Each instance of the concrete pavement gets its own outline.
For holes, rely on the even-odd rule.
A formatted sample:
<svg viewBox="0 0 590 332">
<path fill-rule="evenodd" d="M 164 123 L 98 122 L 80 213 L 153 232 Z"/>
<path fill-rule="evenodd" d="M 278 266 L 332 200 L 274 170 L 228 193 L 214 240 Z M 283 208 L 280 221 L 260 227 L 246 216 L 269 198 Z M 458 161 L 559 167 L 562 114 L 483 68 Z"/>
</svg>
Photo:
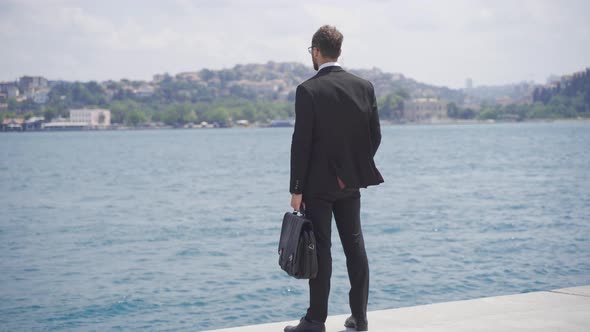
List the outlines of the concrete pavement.
<svg viewBox="0 0 590 332">
<path fill-rule="evenodd" d="M 584 286 L 558 289 L 549 291 L 534 292 L 432 304 L 386 310 L 368 312 L 369 331 L 378 332 L 416 332 L 420 331 L 437 332 L 503 332 L 524 331 L 547 332 L 581 332 L 590 331 L 590 285 Z M 298 321 L 282 322 L 217 330 L 213 332 L 281 332 L 286 325 L 296 325 Z M 347 331 L 342 325 L 348 315 L 329 316 L 326 325 L 326 332 L 342 332 Z"/>
</svg>

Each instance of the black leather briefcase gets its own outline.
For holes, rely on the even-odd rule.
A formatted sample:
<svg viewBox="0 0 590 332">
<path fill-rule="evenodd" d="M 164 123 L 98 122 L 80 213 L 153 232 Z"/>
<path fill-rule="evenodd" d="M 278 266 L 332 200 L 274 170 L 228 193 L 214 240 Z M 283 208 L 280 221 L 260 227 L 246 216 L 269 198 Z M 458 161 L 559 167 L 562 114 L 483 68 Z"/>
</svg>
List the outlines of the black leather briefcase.
<svg viewBox="0 0 590 332">
<path fill-rule="evenodd" d="M 316 242 L 311 221 L 300 215 L 296 212 L 290 213 L 288 212 L 284 214 L 278 251 L 279 255 L 279 265 L 289 275 L 299 279 L 312 279 L 316 277 L 318 268 L 318 262 L 316 248 Z"/>
</svg>

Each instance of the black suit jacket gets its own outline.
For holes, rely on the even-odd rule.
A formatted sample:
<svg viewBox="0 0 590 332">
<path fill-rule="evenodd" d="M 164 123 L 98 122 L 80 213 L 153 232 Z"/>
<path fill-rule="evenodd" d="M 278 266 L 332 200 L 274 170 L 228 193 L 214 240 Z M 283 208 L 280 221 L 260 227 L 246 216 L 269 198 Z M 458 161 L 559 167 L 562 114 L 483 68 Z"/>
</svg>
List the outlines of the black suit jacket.
<svg viewBox="0 0 590 332">
<path fill-rule="evenodd" d="M 332 66 L 321 69 L 315 76 L 297 86 L 295 108 L 296 118 L 291 147 L 290 193 L 337 191 L 346 188 L 365 188 L 371 185 L 376 185 L 384 181 L 375 164 L 373 158 L 380 144 L 381 136 L 377 105 L 373 87 L 370 82 L 348 73 L 338 66 Z"/>
</svg>

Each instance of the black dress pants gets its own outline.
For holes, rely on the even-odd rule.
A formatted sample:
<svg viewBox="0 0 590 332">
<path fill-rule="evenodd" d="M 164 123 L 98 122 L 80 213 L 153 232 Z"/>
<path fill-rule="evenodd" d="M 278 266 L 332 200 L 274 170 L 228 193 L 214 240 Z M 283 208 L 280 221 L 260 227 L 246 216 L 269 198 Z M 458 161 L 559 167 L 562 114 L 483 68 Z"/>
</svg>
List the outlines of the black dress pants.
<svg viewBox="0 0 590 332">
<path fill-rule="evenodd" d="M 331 244 L 331 223 L 333 213 L 346 258 L 346 262 L 350 283 L 349 302 L 352 315 L 358 320 L 366 321 L 369 281 L 369 272 L 368 263 L 360 221 L 360 191 L 356 189 L 347 189 L 342 191 L 321 193 L 304 194 L 303 199 L 305 206 L 306 217 L 312 221 L 317 244 L 316 245 L 318 256 L 318 273 L 316 278 L 309 280 L 310 298 L 310 304 L 306 316 L 309 320 L 325 322 L 328 314 L 328 302 L 332 269 Z"/>
</svg>

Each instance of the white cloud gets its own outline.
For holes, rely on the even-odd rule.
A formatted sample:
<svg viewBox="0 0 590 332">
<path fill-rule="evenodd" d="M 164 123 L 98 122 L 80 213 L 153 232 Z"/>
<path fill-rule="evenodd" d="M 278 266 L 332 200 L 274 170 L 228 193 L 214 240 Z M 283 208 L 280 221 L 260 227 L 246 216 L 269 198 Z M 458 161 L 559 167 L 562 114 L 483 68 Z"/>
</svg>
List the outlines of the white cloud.
<svg viewBox="0 0 590 332">
<path fill-rule="evenodd" d="M 407 1 L 282 1 L 258 0 L 245 2 L 235 0 L 213 1 L 104 1 L 100 2 L 59 0 L 47 1 L 0 1 L 0 39 L 3 43 L 0 65 L 0 79 L 13 79 L 24 74 L 38 74 L 54 78 L 86 80 L 128 77 L 146 79 L 159 72 L 176 72 L 209 68 L 231 67 L 238 63 L 277 61 L 294 61 L 310 63 L 306 50 L 314 31 L 322 24 L 334 24 L 345 33 L 342 61 L 346 66 L 357 68 L 377 67 L 387 71 L 401 72 L 422 81 L 444 85 L 461 86 L 466 77 L 472 77 L 476 84 L 496 84 L 531 79 L 542 81 L 551 73 L 568 73 L 590 65 L 590 21 L 586 17 L 590 7 L 586 1 L 525 0 L 521 1 L 437 1 L 431 0 Z"/>
</svg>

